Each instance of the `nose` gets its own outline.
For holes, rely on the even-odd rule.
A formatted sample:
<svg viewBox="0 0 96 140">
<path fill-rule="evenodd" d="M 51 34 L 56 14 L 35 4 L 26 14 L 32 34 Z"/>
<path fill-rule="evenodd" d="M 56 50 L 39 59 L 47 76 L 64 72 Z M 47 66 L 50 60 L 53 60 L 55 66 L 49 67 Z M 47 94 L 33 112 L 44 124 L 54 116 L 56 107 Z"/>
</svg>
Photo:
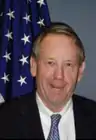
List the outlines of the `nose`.
<svg viewBox="0 0 96 140">
<path fill-rule="evenodd" d="M 63 67 L 56 67 L 54 74 L 54 76 L 55 78 L 60 80 L 64 78 L 64 71 Z"/>
</svg>

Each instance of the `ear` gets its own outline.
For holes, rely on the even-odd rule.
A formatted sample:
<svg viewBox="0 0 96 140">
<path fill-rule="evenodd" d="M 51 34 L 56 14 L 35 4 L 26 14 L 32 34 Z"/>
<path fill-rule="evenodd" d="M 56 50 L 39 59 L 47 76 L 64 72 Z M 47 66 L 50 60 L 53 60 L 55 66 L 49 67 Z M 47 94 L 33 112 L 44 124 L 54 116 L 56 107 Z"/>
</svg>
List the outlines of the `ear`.
<svg viewBox="0 0 96 140">
<path fill-rule="evenodd" d="M 30 71 L 32 76 L 35 77 L 36 77 L 37 65 L 35 58 L 31 56 L 30 61 Z"/>
<path fill-rule="evenodd" d="M 84 61 L 79 68 L 78 77 L 78 83 L 80 81 L 83 75 L 85 68 L 85 61 Z"/>
</svg>

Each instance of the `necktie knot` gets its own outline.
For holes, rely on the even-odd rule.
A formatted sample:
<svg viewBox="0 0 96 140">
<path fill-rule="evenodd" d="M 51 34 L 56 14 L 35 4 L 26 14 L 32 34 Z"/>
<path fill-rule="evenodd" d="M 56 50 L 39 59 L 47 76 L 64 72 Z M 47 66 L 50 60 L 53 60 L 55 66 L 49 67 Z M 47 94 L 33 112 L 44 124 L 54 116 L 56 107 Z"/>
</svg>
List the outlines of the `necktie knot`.
<svg viewBox="0 0 96 140">
<path fill-rule="evenodd" d="M 59 114 L 53 114 L 51 117 L 51 124 L 55 124 L 53 125 L 58 126 L 58 124 L 61 118 L 61 115 Z"/>
</svg>

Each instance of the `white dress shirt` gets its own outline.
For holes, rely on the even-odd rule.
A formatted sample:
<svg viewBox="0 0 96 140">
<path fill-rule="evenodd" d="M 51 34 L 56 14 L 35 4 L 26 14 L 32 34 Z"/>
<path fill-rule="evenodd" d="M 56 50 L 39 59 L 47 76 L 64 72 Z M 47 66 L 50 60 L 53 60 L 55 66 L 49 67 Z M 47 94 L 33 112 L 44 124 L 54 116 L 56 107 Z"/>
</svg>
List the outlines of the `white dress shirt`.
<svg viewBox="0 0 96 140">
<path fill-rule="evenodd" d="M 59 130 L 60 140 L 73 140 L 77 139 L 75 137 L 75 128 L 74 121 L 73 106 L 72 99 L 70 99 L 64 107 L 62 111 L 60 112 L 53 113 L 53 112 L 46 107 L 40 98 L 37 92 L 36 94 L 36 100 L 38 107 L 40 115 L 41 121 L 42 126 L 44 135 L 46 140 L 47 140 L 48 135 L 50 130 L 51 124 L 51 120 L 50 116 L 53 114 L 61 114 L 62 117 L 61 118 L 59 124 Z"/>
</svg>

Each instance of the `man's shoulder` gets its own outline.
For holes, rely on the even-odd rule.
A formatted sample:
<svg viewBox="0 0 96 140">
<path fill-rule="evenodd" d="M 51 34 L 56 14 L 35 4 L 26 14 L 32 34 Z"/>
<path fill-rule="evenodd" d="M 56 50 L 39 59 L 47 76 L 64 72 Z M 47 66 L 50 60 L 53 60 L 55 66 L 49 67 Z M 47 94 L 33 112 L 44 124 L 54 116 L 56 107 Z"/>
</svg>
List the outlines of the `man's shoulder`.
<svg viewBox="0 0 96 140">
<path fill-rule="evenodd" d="M 16 97 L 15 98 L 10 100 L 11 101 L 7 101 L 1 104 L 0 107 L 0 113 L 5 112 L 11 111 L 9 112 L 13 111 L 12 112 L 20 111 L 20 109 L 28 106 L 31 104 L 33 104 L 35 99 L 34 100 L 35 96 L 35 93 L 33 92 L 29 93 L 27 93 L 27 94 Z"/>
<path fill-rule="evenodd" d="M 33 126 L 31 126 L 35 121 L 35 119 L 38 120 L 38 109 L 36 103 L 35 97 L 35 93 L 28 93 L 25 95 L 23 95 L 19 97 L 13 99 L 9 101 L 7 101 L 0 106 L 0 139 L 1 137 L 4 138 L 13 138 L 22 137 L 20 138 L 24 137 L 27 138 L 25 137 L 30 137 L 30 132 L 31 132 L 30 128 L 34 132 Z M 33 137 L 35 135 L 34 133 Z"/>
<path fill-rule="evenodd" d="M 81 103 L 81 102 L 85 104 L 95 105 L 96 107 L 96 101 L 93 100 L 83 96 L 77 95 L 73 95 L 73 100 L 79 103 Z"/>
<path fill-rule="evenodd" d="M 88 112 L 93 114 L 96 115 L 96 101 L 92 100 L 93 99 L 88 99 L 88 98 L 77 95 L 73 95 L 73 101 L 74 107 L 80 110 L 82 110 L 82 112 Z"/>
</svg>

